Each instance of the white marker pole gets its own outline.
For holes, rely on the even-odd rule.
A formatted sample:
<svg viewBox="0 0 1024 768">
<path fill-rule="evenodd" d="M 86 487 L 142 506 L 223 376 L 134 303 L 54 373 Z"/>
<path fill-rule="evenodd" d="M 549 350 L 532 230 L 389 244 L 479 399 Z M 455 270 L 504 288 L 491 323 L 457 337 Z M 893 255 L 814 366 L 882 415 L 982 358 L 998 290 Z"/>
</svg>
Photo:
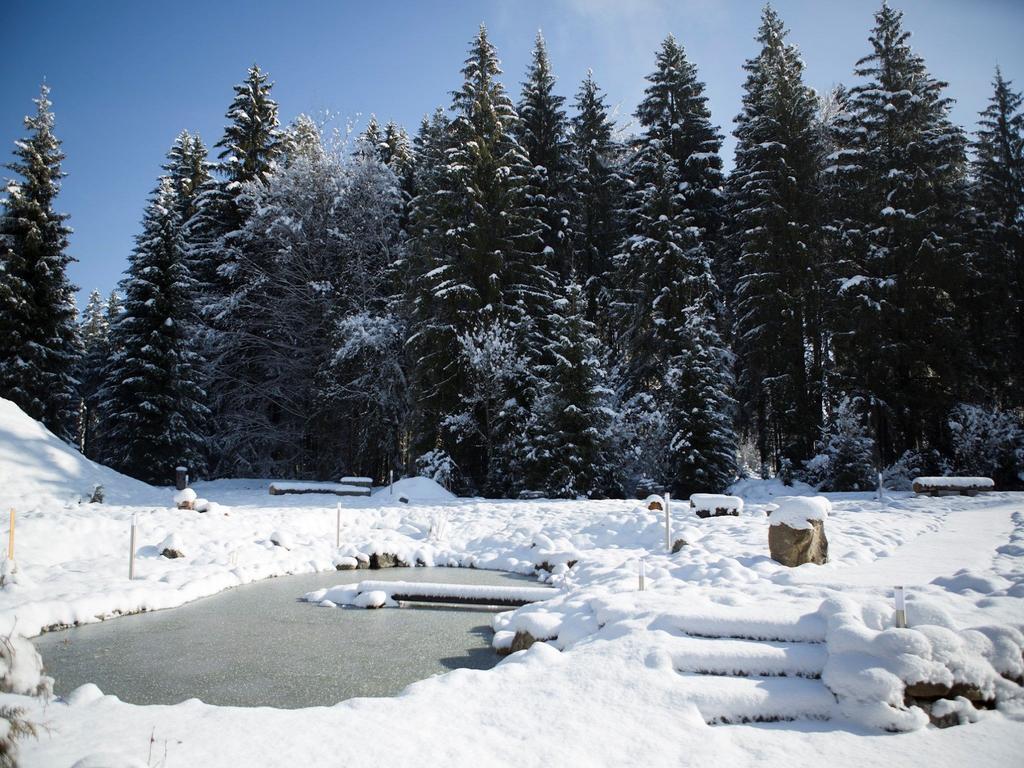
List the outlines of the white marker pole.
<svg viewBox="0 0 1024 768">
<path fill-rule="evenodd" d="M 877 478 L 877 501 L 882 502 L 884 498 L 883 489 L 883 476 L 881 472 L 879 472 Z"/>
<path fill-rule="evenodd" d="M 129 570 L 129 580 L 134 580 L 134 574 L 136 531 L 136 514 L 132 514 L 132 519 L 130 533 L 130 547 Z"/>
<path fill-rule="evenodd" d="M 638 586 L 639 591 L 645 591 L 645 558 L 641 558 L 639 563 Z"/>
<path fill-rule="evenodd" d="M 907 626 L 905 595 L 903 586 L 896 586 L 894 589 L 896 621 L 896 626 L 900 628 L 906 628 Z"/>
<path fill-rule="evenodd" d="M 389 472 L 389 496 L 393 496 L 393 486 L 394 480 L 393 476 L 394 472 L 392 468 Z"/>
<path fill-rule="evenodd" d="M 665 530 L 665 538 L 666 552 L 671 552 L 672 545 L 671 538 L 670 504 L 671 497 L 669 492 L 666 492 L 664 498 Z"/>
<path fill-rule="evenodd" d="M 341 506 L 339 502 L 336 507 L 336 549 L 340 547 L 340 539 L 341 517 Z"/>
</svg>

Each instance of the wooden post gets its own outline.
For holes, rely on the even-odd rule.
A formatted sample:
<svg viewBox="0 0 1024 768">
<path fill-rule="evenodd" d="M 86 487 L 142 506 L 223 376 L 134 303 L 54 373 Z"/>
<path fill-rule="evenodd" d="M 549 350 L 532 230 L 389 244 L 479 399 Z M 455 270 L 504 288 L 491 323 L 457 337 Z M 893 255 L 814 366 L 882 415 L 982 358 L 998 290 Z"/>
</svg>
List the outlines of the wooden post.
<svg viewBox="0 0 1024 768">
<path fill-rule="evenodd" d="M 664 498 L 665 503 L 664 515 L 665 513 L 665 540 L 666 552 L 671 553 L 672 546 L 671 537 L 670 506 L 670 492 L 666 491 Z"/>
<path fill-rule="evenodd" d="M 188 477 L 187 468 L 179 465 L 176 469 L 175 481 L 176 489 L 180 491 L 184 489 L 188 486 Z"/>
<path fill-rule="evenodd" d="M 136 531 L 136 515 L 133 513 L 130 532 L 130 547 L 129 570 L 129 580 L 134 580 L 134 574 L 135 551 Z"/>
<path fill-rule="evenodd" d="M 10 510 L 9 537 L 8 560 L 13 561 L 14 559 L 15 535 L 15 521 L 16 513 L 13 507 Z"/>
</svg>

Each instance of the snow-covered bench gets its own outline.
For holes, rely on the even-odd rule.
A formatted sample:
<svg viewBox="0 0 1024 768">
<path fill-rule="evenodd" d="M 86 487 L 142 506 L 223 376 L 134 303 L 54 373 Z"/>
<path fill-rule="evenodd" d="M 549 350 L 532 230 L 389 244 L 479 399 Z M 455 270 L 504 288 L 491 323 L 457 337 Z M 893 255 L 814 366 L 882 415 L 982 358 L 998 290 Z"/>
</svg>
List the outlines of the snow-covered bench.
<svg viewBox="0 0 1024 768">
<path fill-rule="evenodd" d="M 912 486 L 915 493 L 936 496 L 941 492 L 956 492 L 962 495 L 974 495 L 975 493 L 994 490 L 994 483 L 991 478 L 983 477 L 919 477 L 914 480 Z"/>
<path fill-rule="evenodd" d="M 304 482 L 282 482 L 276 481 L 270 484 L 269 491 L 270 495 L 299 494 L 330 494 L 340 496 L 352 496 L 367 497 L 371 495 L 370 481 L 366 477 L 367 485 L 350 483 L 316 482 L 312 481 Z M 351 478 L 342 478 L 346 480 Z"/>
<path fill-rule="evenodd" d="M 742 510 L 744 503 L 741 497 L 717 494 L 697 493 L 690 496 L 690 506 L 699 518 L 705 518 L 717 516 L 738 516 Z"/>
</svg>

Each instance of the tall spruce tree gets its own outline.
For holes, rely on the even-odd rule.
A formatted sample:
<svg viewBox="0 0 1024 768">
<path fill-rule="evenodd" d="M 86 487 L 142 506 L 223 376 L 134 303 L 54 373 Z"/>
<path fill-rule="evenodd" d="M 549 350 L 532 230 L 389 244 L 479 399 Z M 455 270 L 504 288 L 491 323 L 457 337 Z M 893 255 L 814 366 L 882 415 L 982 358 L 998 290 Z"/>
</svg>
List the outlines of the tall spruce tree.
<svg viewBox="0 0 1024 768">
<path fill-rule="evenodd" d="M 525 464 L 530 487 L 553 497 L 600 497 L 620 491 L 616 483 L 616 445 L 613 435 L 613 392 L 608 386 L 608 375 L 604 365 L 605 351 L 593 324 L 586 319 L 586 295 L 581 285 L 573 281 L 566 286 L 564 298 L 559 300 L 548 355 L 552 361 L 549 375 L 533 410 L 528 434 L 529 446 Z"/>
<path fill-rule="evenodd" d="M 964 136 L 948 119 L 950 100 L 942 95 L 946 85 L 928 75 L 923 59 L 910 48 L 901 13 L 883 4 L 870 35 L 871 52 L 858 62 L 855 73 L 863 81 L 849 90 L 845 111 L 837 119 L 837 147 L 826 170 L 831 174 L 834 208 L 832 230 L 836 252 L 834 294 L 830 300 L 835 389 L 865 401 L 882 463 L 891 463 L 907 449 L 941 445 L 943 420 L 967 367 L 962 358 L 961 329 L 956 321 L 956 294 L 963 279 L 958 224 L 963 214 Z"/>
<path fill-rule="evenodd" d="M 774 472 L 784 460 L 795 466 L 811 456 L 821 421 L 825 345 L 820 290 L 825 275 L 820 230 L 822 222 L 820 171 L 822 148 L 817 120 L 818 103 L 814 92 L 803 83 L 803 65 L 796 47 L 785 42 L 786 29 L 771 6 L 765 6 L 757 39 L 762 47 L 757 56 L 747 61 L 742 110 L 736 119 L 736 161 L 729 182 L 729 248 L 735 280 L 734 342 L 738 360 L 738 389 L 745 428 L 756 440 L 764 473 Z"/>
<path fill-rule="evenodd" d="M 96 440 L 99 427 L 99 393 L 103 385 L 105 368 L 109 363 L 110 354 L 109 319 L 106 302 L 97 290 L 93 290 L 80 320 L 80 335 L 82 340 L 83 352 L 77 377 L 79 382 L 78 393 L 81 400 L 78 436 L 76 442 L 81 452 L 89 458 L 98 458 Z"/>
<path fill-rule="evenodd" d="M 970 267 L 967 307 L 970 347 L 975 353 L 974 368 L 978 373 L 978 399 L 1006 407 L 1024 407 L 1024 239 L 1024 115 L 1021 92 L 1014 91 L 997 67 L 990 102 L 979 118 L 979 128 L 972 144 L 971 183 L 973 226 L 968 263 Z"/>
<path fill-rule="evenodd" d="M 418 453 L 441 447 L 453 456 L 469 483 L 490 493 L 507 492 L 513 485 L 529 401 L 537 389 L 532 365 L 542 354 L 536 330 L 538 318 L 548 317 L 553 283 L 538 247 L 540 227 L 525 196 L 530 163 L 516 137 L 518 114 L 497 77 L 501 72 L 494 48 L 481 25 L 462 71 L 464 84 L 453 94 L 452 120 L 447 132 L 444 161 L 433 188 L 422 189 L 414 207 L 416 261 L 427 270 L 414 276 L 418 305 L 412 331 L 411 351 L 414 359 L 415 405 L 435 414 L 441 430 L 415 447 Z M 507 333 L 497 333 L 498 325 L 514 336 L 516 359 L 524 363 L 519 370 L 500 379 L 502 408 L 494 411 L 485 405 L 495 401 L 496 379 L 473 374 L 483 339 L 504 349 Z"/>
<path fill-rule="evenodd" d="M 21 178 L 8 181 L 0 215 L 0 395 L 11 400 L 62 438 L 73 439 L 77 430 L 78 400 L 74 373 L 81 353 L 73 294 L 76 289 L 66 278 L 66 269 L 73 260 L 66 252 L 69 233 L 66 215 L 53 210 L 63 176 L 61 143 L 54 134 L 54 116 L 48 88 L 44 83 L 36 100 L 36 113 L 23 119 L 29 136 L 15 143 L 15 161 L 6 166 Z"/>
<path fill-rule="evenodd" d="M 575 197 L 572 191 L 573 161 L 572 148 L 567 136 L 568 125 L 563 106 L 565 98 L 554 93 L 555 81 L 543 36 L 538 32 L 518 107 L 517 135 L 531 166 L 528 178 L 528 200 L 542 226 L 540 245 L 544 254 L 544 261 L 551 273 L 565 280 L 574 269 L 574 248 L 573 237 Z"/>
<path fill-rule="evenodd" d="M 189 262 L 195 279 L 202 320 L 202 356 L 207 362 L 209 402 L 212 409 L 212 455 L 214 468 L 221 464 L 222 449 L 231 439 L 231 422 L 239 415 L 225 411 L 227 402 L 240 402 L 238 388 L 249 385 L 219 365 L 218 361 L 232 361 L 234 371 L 245 364 L 242 350 L 234 351 L 229 348 L 232 330 L 245 327 L 249 320 L 232 300 L 247 278 L 246 266 L 252 259 L 239 238 L 252 209 L 253 196 L 267 184 L 287 146 L 279 126 L 277 105 L 271 96 L 272 85 L 267 74 L 254 64 L 249 70 L 245 81 L 234 87 L 235 96 L 226 114 L 228 121 L 224 134 L 215 146 L 220 149 L 213 175 L 201 188 L 196 201 L 197 211 L 187 223 Z"/>
<path fill-rule="evenodd" d="M 603 310 L 609 299 L 610 275 L 613 269 L 612 259 L 620 246 L 624 216 L 623 208 L 626 183 L 620 170 L 624 148 L 614 139 L 614 125 L 604 98 L 589 70 L 575 99 L 576 114 L 571 120 L 571 135 L 573 158 L 573 175 L 570 184 L 576 195 L 576 222 L 574 228 L 574 261 L 587 298 L 588 320 L 597 323 L 600 335 L 606 342 L 612 338 L 609 314 Z"/>
<path fill-rule="evenodd" d="M 734 478 L 736 445 L 730 356 L 720 335 L 721 300 L 711 266 L 720 219 L 721 183 L 720 136 L 711 124 L 702 85 L 677 42 L 670 35 L 657 55 L 657 65 L 636 115 L 645 132 L 638 138 L 630 167 L 635 183 L 629 214 L 631 233 L 617 259 L 619 292 L 616 308 L 623 330 L 619 345 L 624 357 L 623 398 L 635 401 L 637 395 L 650 391 L 668 431 L 667 459 L 650 457 L 650 465 L 660 467 L 661 477 L 653 478 L 678 493 L 720 489 Z"/>
<path fill-rule="evenodd" d="M 112 358 L 100 396 L 104 436 L 105 461 L 117 469 L 145 481 L 158 484 L 169 482 L 176 466 L 183 465 L 199 476 L 205 469 L 204 423 L 208 414 L 200 381 L 199 360 L 187 331 L 191 310 L 192 289 L 178 212 L 179 201 L 172 178 L 162 177 L 144 213 L 142 233 L 138 236 L 123 285 L 125 308 L 111 330 L 111 343 L 117 350 Z"/>
</svg>

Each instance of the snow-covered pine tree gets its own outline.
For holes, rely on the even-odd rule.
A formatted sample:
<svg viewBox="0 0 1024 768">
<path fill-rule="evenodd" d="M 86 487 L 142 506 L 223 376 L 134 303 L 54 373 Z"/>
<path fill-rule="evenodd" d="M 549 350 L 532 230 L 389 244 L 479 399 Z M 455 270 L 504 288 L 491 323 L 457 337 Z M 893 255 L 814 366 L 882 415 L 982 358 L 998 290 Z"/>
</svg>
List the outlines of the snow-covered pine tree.
<svg viewBox="0 0 1024 768">
<path fill-rule="evenodd" d="M 76 443 L 82 453 L 90 458 L 97 459 L 96 440 L 99 424 L 99 392 L 104 382 L 104 372 L 110 358 L 109 319 L 107 303 L 95 288 L 90 294 L 88 302 L 80 321 L 80 336 L 82 340 L 83 351 L 77 376 L 79 382 L 80 412 L 78 432 Z"/>
<path fill-rule="evenodd" d="M 367 152 L 380 161 L 386 163 L 386 159 L 388 148 L 384 142 L 382 133 L 378 122 L 375 115 L 371 113 L 364 131 L 358 136 L 357 143 L 357 152 Z"/>
<path fill-rule="evenodd" d="M 601 497 L 622 491 L 616 484 L 617 446 L 612 429 L 613 419 L 613 392 L 608 386 L 608 376 L 603 363 L 605 352 L 594 325 L 586 317 L 586 297 L 582 286 L 571 280 L 565 289 L 565 298 L 558 301 L 551 341 L 547 353 L 551 363 L 549 374 L 531 414 L 526 461 L 527 485 L 554 498 Z"/>
<path fill-rule="evenodd" d="M 536 321 L 549 315 L 553 283 L 538 246 L 540 227 L 525 196 L 529 161 L 515 136 L 519 116 L 497 77 L 501 72 L 495 50 L 482 24 L 462 71 L 464 84 L 453 95 L 453 119 L 447 130 L 445 159 L 433 190 L 422 190 L 416 202 L 414 221 L 418 265 L 428 270 L 414 278 L 417 307 L 411 342 L 417 392 L 414 403 L 438 415 L 441 424 L 440 445 L 419 443 L 417 453 L 441 447 L 455 459 L 467 481 L 489 493 L 506 493 L 512 488 L 529 401 L 536 390 L 534 367 L 542 353 Z M 499 322 L 514 331 L 520 360 L 525 362 L 519 375 L 509 381 L 503 407 L 492 422 L 482 409 L 466 406 L 490 398 L 492 394 L 471 391 L 479 383 L 467 370 L 460 340 L 473 337 Z"/>
<path fill-rule="evenodd" d="M 1013 408 L 1024 406 L 1024 115 L 1021 92 L 1014 91 L 997 67 L 990 102 L 979 117 L 979 128 L 972 144 L 971 191 L 973 222 L 968 263 L 970 267 L 967 303 L 968 332 L 981 397 L 986 401 Z"/>
<path fill-rule="evenodd" d="M 198 134 L 193 135 L 183 130 L 176 138 L 174 143 L 168 153 L 163 169 L 172 183 L 177 201 L 176 212 L 181 223 L 188 223 L 197 212 L 200 191 L 211 177 L 211 165 L 208 160 L 206 147 Z"/>
<path fill-rule="evenodd" d="M 242 361 L 225 347 L 227 330 L 244 328 L 248 320 L 232 302 L 232 297 L 245 287 L 245 264 L 252 259 L 237 240 L 252 210 L 252 198 L 255 192 L 266 185 L 286 147 L 279 125 L 277 104 L 271 97 L 272 86 L 267 75 L 255 63 L 248 71 L 246 81 L 234 87 L 235 96 L 226 114 L 228 121 L 224 134 L 216 146 L 220 151 L 210 179 L 202 186 L 196 202 L 197 211 L 186 225 L 190 266 L 195 279 L 201 318 L 202 355 L 208 363 L 210 405 L 213 411 L 211 448 L 214 468 L 218 467 L 223 444 L 232 439 L 230 423 L 236 414 L 226 413 L 223 404 L 236 399 L 238 382 L 217 367 L 214 361 L 231 359 L 241 366 Z"/>
<path fill-rule="evenodd" d="M 315 120 L 306 114 L 298 114 L 282 133 L 280 161 L 286 165 L 290 164 L 295 157 L 300 156 L 314 154 L 322 148 L 322 140 L 321 131 Z"/>
<path fill-rule="evenodd" d="M 849 90 L 845 111 L 836 118 L 837 146 L 825 170 L 831 177 L 833 212 L 830 233 L 834 235 L 834 296 L 830 300 L 835 389 L 865 400 L 883 466 L 892 462 L 910 447 L 940 444 L 942 419 L 950 407 L 951 395 L 961 387 L 965 371 L 954 299 L 963 279 L 959 226 L 966 205 L 962 182 L 965 161 L 963 133 L 949 121 L 950 100 L 942 95 L 945 85 L 930 76 L 921 57 L 910 48 L 901 13 L 883 4 L 870 35 L 871 52 L 858 62 L 855 73 L 863 81 Z"/>
<path fill-rule="evenodd" d="M 122 287 L 125 297 L 124 309 L 111 330 L 111 343 L 116 349 L 106 372 L 104 385 L 100 393 L 104 461 L 117 469 L 145 481 L 158 484 L 171 482 L 175 466 L 188 466 L 193 475 L 201 475 L 205 468 L 205 423 L 208 416 L 197 355 L 187 328 L 191 315 L 192 288 L 177 209 L 180 201 L 172 179 L 163 176 L 144 213 L 142 233 L 138 237 Z"/>
<path fill-rule="evenodd" d="M 518 107 L 517 136 L 531 166 L 527 181 L 528 186 L 527 199 L 542 226 L 540 246 L 544 254 L 544 261 L 551 273 L 565 280 L 574 269 L 575 196 L 571 184 L 574 175 L 572 147 L 567 137 L 568 125 L 563 106 L 565 99 L 554 92 L 556 79 L 552 71 L 543 36 L 538 32 Z"/>
<path fill-rule="evenodd" d="M 75 287 L 66 278 L 66 268 L 74 260 L 66 253 L 68 237 L 67 215 L 56 212 L 53 207 L 63 176 L 61 143 L 54 134 L 54 119 L 47 85 L 42 84 L 34 113 L 23 120 L 29 136 L 15 143 L 15 161 L 6 166 L 21 178 L 8 181 L 0 215 L 0 396 L 11 399 L 29 415 L 43 423 L 57 435 L 72 440 L 77 431 L 78 401 L 74 374 L 81 352 L 74 300 Z"/>
<path fill-rule="evenodd" d="M 720 335 L 720 300 L 712 268 L 713 244 L 720 218 L 721 161 L 717 154 L 721 137 L 711 124 L 701 83 L 677 42 L 670 35 L 657 55 L 657 66 L 636 115 L 645 131 L 638 140 L 629 167 L 636 186 L 630 196 L 630 234 L 617 258 L 619 288 L 616 306 L 622 332 L 618 345 L 623 357 L 622 399 L 633 402 L 639 394 L 651 393 L 669 436 L 663 455 L 647 457 L 647 464 L 662 474 L 652 478 L 677 493 L 722 489 L 734 477 L 736 445 L 730 356 Z"/>
<path fill-rule="evenodd" d="M 574 237 L 575 261 L 578 279 L 583 283 L 587 299 L 588 319 L 597 324 L 599 334 L 607 343 L 613 336 L 609 313 L 603 310 L 608 301 L 609 276 L 613 268 L 612 260 L 621 243 L 624 218 L 623 204 L 626 184 L 619 169 L 624 149 L 614 137 L 614 125 L 603 96 L 593 78 L 592 72 L 588 71 L 575 99 L 576 114 L 571 120 L 571 135 L 574 172 L 570 184 L 576 195 L 576 218 Z"/>
<path fill-rule="evenodd" d="M 858 399 L 842 396 L 822 429 L 821 438 L 817 446 L 817 455 L 804 464 L 804 477 L 811 483 L 826 491 L 853 491 L 873 489 L 877 483 L 877 469 L 874 462 L 875 446 L 864 425 L 864 403 Z"/>
<path fill-rule="evenodd" d="M 765 476 L 775 472 L 783 458 L 796 465 L 811 455 L 821 427 L 824 348 L 820 288 L 824 275 L 824 250 L 821 243 L 820 166 L 822 158 L 817 97 L 803 82 L 803 65 L 797 47 L 787 43 L 784 23 L 770 6 L 765 6 L 757 38 L 761 48 L 757 56 L 747 61 L 742 110 L 736 119 L 736 161 L 728 183 L 729 236 L 728 245 L 734 281 L 734 344 L 738 359 L 738 388 L 743 424 L 756 442 Z"/>
<path fill-rule="evenodd" d="M 719 247 L 724 178 L 720 153 L 722 137 L 717 126 L 712 123 L 703 84 L 698 78 L 696 67 L 687 59 L 683 47 L 669 34 L 656 56 L 656 69 L 647 78 L 649 84 L 635 114 L 643 130 L 642 143 L 660 142 L 661 148 L 677 163 L 686 207 L 702 235 L 703 245 L 712 263 L 717 282 L 720 263 Z"/>
</svg>

